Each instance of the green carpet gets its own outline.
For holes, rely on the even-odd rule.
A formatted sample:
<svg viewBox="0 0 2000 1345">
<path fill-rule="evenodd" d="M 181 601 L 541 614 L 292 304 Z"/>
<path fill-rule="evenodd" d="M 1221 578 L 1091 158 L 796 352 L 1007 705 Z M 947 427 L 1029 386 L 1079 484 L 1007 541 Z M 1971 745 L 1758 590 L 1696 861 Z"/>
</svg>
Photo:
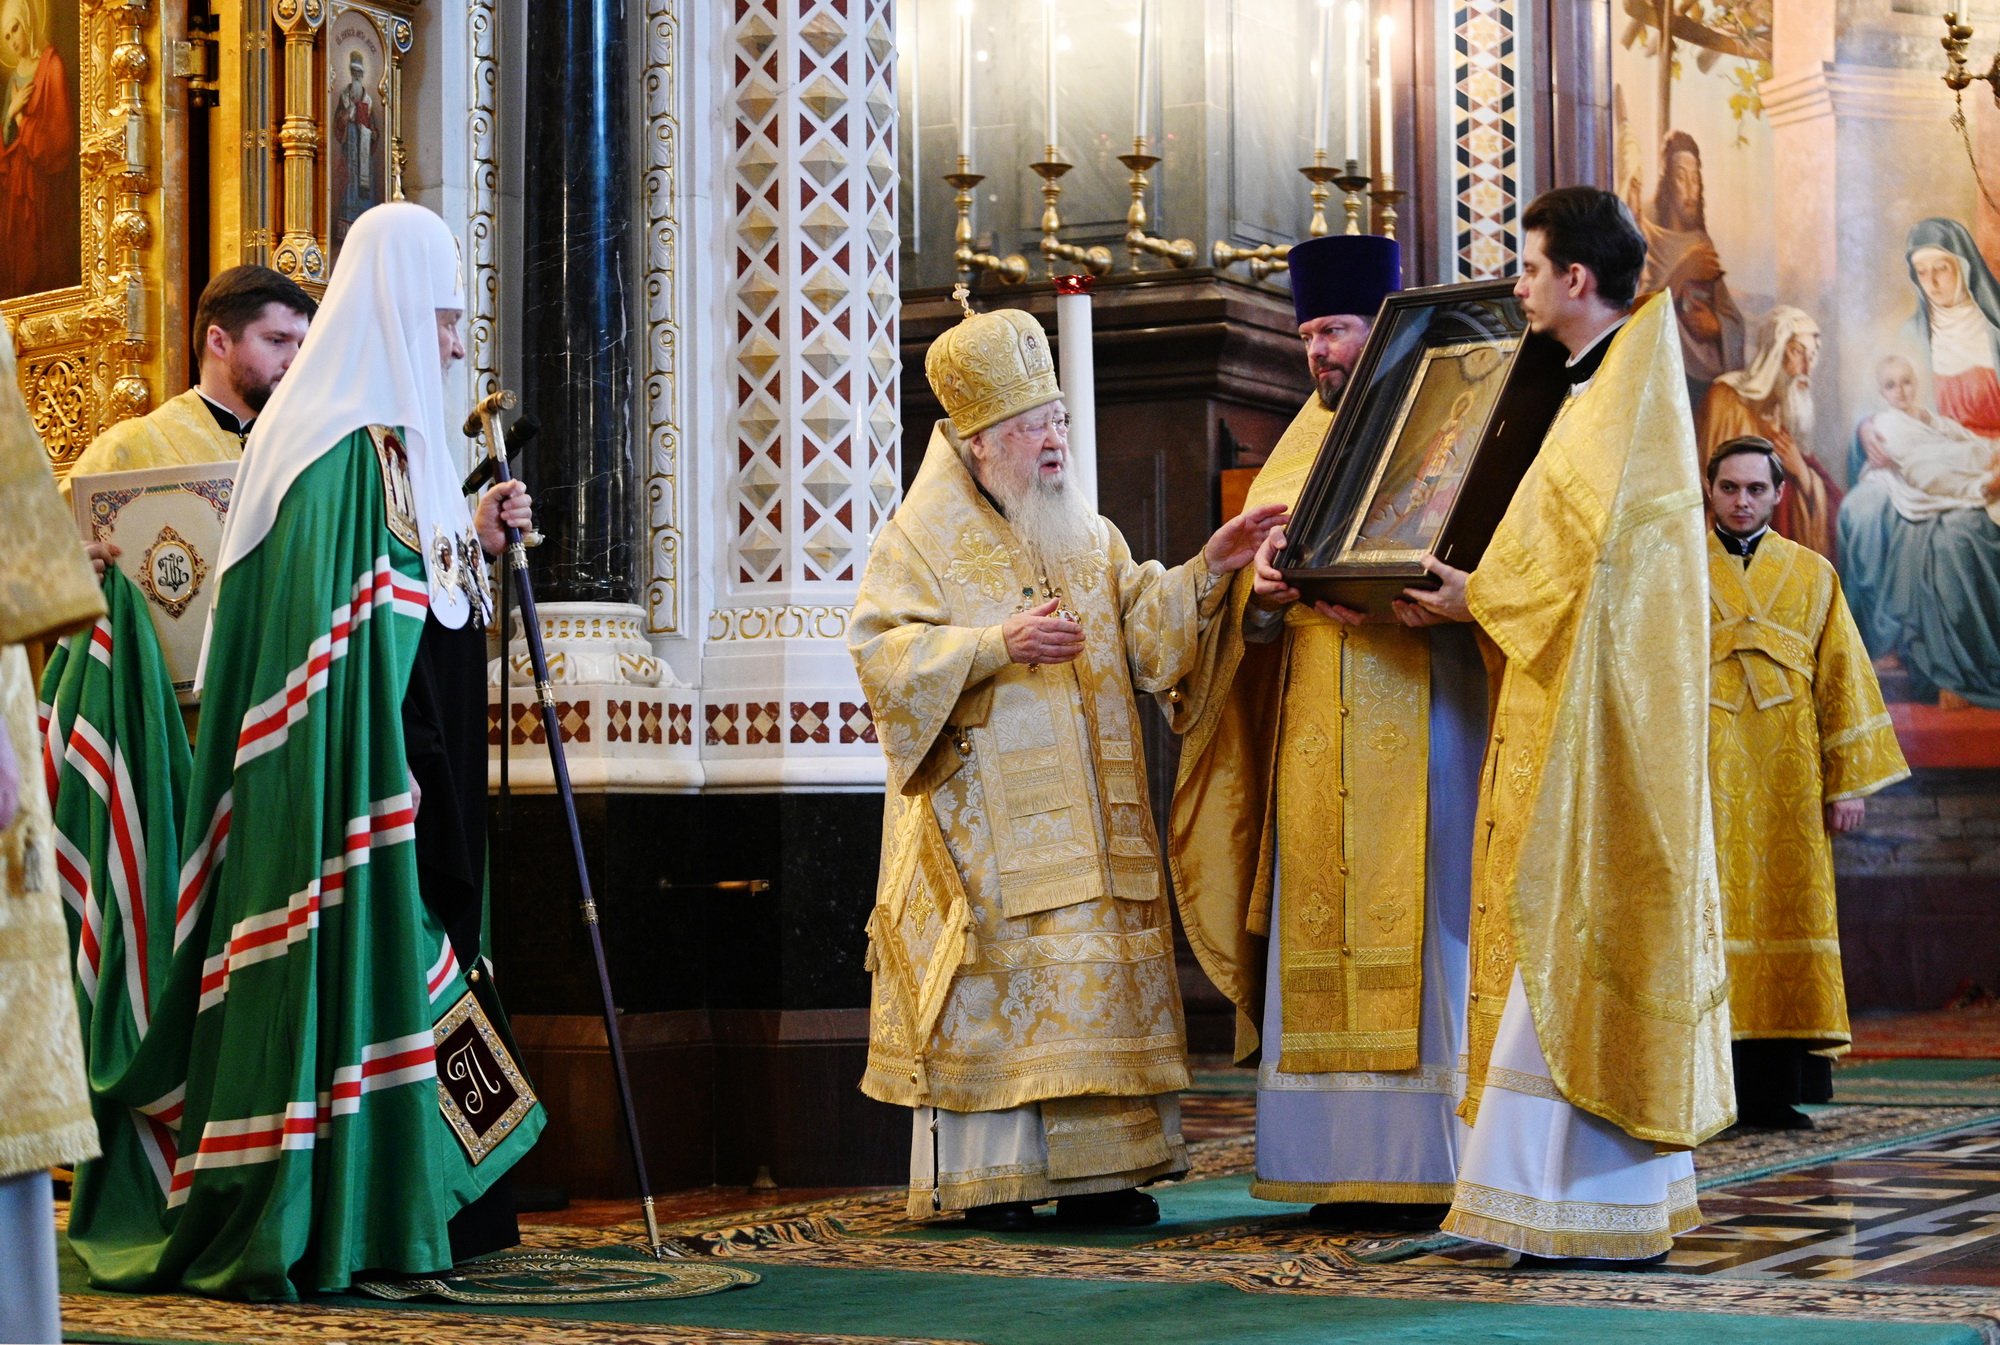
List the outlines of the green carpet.
<svg viewBox="0 0 2000 1345">
<path fill-rule="evenodd" d="M 1911 1058 L 1859 1061 L 1837 1067 L 1833 1076 L 1834 1100 L 1836 1104 L 1966 1106 L 2000 1106 L 2000 1059 Z"/>
<path fill-rule="evenodd" d="M 761 1283 L 704 1299 L 539 1305 L 396 1304 L 356 1295 L 325 1296 L 297 1306 L 262 1308 L 177 1297 L 113 1295 L 89 1290 L 74 1259 L 65 1266 L 65 1315 L 72 1340 L 232 1344 L 367 1340 L 392 1345 L 477 1339 L 484 1345 L 576 1345 L 613 1339 L 633 1345 L 671 1345 L 720 1338 L 741 1345 L 807 1340 L 846 1345 L 859 1341 L 966 1342 L 994 1345 L 1143 1340 L 1144 1345 L 1201 1345 L 1220 1340 L 1288 1345 L 1333 1341 L 1573 1345 L 1616 1340 L 1622 1345 L 1971 1345 L 1991 1338 L 1979 1328 L 1994 1295 L 1962 1290 L 1802 1281 L 1727 1282 L 1682 1274 L 1523 1274 L 1470 1269 L 1361 1264 L 1361 1242 L 1316 1233 L 1297 1222 L 1304 1209 L 1251 1200 L 1245 1175 L 1160 1187 L 1163 1220 L 1152 1228 L 1095 1233 L 1066 1230 L 1010 1236 L 970 1236 L 954 1223 L 915 1228 L 877 1213 L 895 1206 L 879 1197 L 820 1202 L 816 1210 L 705 1236 L 718 1264 L 756 1270 Z M 531 1230 L 533 1244 L 637 1257 L 613 1247 L 620 1231 L 542 1226 Z"/>
<path fill-rule="evenodd" d="M 904 1273 L 769 1266 L 757 1287 L 710 1298 L 647 1304 L 596 1304 L 567 1309 L 478 1309 L 458 1305 L 433 1313 L 383 1309 L 378 1301 L 331 1296 L 296 1310 L 235 1309 L 245 1320 L 242 1333 L 183 1335 L 172 1329 L 181 1314 L 151 1314 L 150 1329 L 130 1332 L 83 1329 L 66 1335 L 67 1340 L 158 1341 L 320 1340 L 345 1317 L 347 1331 L 374 1341 L 438 1340 L 449 1322 L 475 1328 L 482 1342 L 537 1340 L 536 1319 L 614 1326 L 621 1342 L 654 1340 L 650 1326 L 760 1335 L 777 1340 L 829 1335 L 913 1341 L 975 1341 L 985 1345 L 1042 1345 L 1055 1340 L 1098 1342 L 1130 1338 L 1151 1345 L 1204 1345 L 1221 1340 L 1278 1345 L 1341 1341 L 1531 1345 L 1573 1345 L 1616 1340 L 1622 1345 L 1755 1345 L 1978 1345 L 1986 1338 L 1971 1322 L 1841 1321 L 1818 1314 L 1804 1317 L 1522 1303 L 1374 1298 L 1358 1283 L 1352 1296 L 1271 1296 L 1220 1283 L 1168 1284 Z M 660 1338 L 686 1340 L 685 1329 Z M 549 1339 L 577 1338 L 557 1331 Z"/>
</svg>

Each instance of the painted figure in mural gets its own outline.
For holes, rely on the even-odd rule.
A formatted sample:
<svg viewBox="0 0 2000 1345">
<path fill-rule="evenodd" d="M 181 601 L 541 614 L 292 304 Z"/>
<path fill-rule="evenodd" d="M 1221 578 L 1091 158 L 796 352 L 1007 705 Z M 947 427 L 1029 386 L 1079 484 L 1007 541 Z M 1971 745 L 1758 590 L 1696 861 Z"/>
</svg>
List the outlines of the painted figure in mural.
<svg viewBox="0 0 2000 1345">
<path fill-rule="evenodd" d="M 50 41 L 45 0 L 0 0 L 0 300 L 78 283 L 77 263 L 78 195 L 76 123 L 64 63 Z"/>
<path fill-rule="evenodd" d="M 1878 386 L 1886 406 L 1858 426 L 1850 469 L 1857 478 L 1839 513 L 1840 574 L 1861 635 L 1872 655 L 1898 658 L 1909 673 L 1912 694 L 1951 709 L 1973 704 L 2000 707 L 2000 538 L 2000 445 L 1920 405 L 1918 371 L 1901 355 L 1890 355 L 1878 364 Z"/>
<path fill-rule="evenodd" d="M 1699 146 L 1690 134 L 1676 129 L 1667 135 L 1662 152 L 1661 171 L 1652 204 L 1642 220 L 1648 243 L 1647 267 L 1641 281 L 1641 292 L 1671 291 L 1679 324 L 1691 406 L 1700 407 L 1711 383 L 1723 373 L 1743 367 L 1744 321 L 1727 287 L 1724 270 L 1706 225 L 1704 186 Z"/>
<path fill-rule="evenodd" d="M 1911 347 L 1925 355 L 1937 412 L 1981 436 L 2000 436 L 2000 310 L 2000 286 L 1965 226 L 1951 219 L 1933 218 L 1918 222 L 1907 239 L 1906 258 L 1919 303 L 1906 328 Z"/>
<path fill-rule="evenodd" d="M 1877 365 L 1877 386 L 1888 407 L 1862 421 L 1858 429 L 1864 472 L 1878 469 L 1896 513 L 1909 522 L 1922 522 L 1954 509 L 1988 507 L 2000 493 L 2000 442 L 1973 433 L 1951 418 L 1930 411 L 1918 402 L 1918 376 L 1908 358 L 1891 354 Z"/>
<path fill-rule="evenodd" d="M 1820 354 L 1820 330 L 1817 322 L 1798 308 L 1782 305 L 1773 309 L 1759 325 L 1757 347 L 1747 367 L 1717 377 L 1702 404 L 1699 417 L 1699 441 L 1704 464 L 1722 442 L 1749 434 L 1770 440 L 1776 447 L 1791 485 L 1771 524 L 1777 532 L 1832 559 L 1835 552 L 1835 519 L 1842 493 L 1813 452 L 1814 410 L 1811 382 Z"/>
<path fill-rule="evenodd" d="M 337 210 L 342 219 L 352 221 L 377 201 L 372 171 L 375 130 L 374 107 L 366 81 L 367 67 L 362 51 L 350 51 L 348 62 L 349 81 L 341 90 L 334 112 L 334 135 L 341 152 L 342 175 Z"/>
<path fill-rule="evenodd" d="M 1852 1040 L 1839 949 L 1831 834 L 1853 830 L 1865 820 L 1865 797 L 1909 775 L 1871 666 L 1831 563 L 1772 532 L 1768 524 L 1788 485 L 1771 442 L 1747 436 L 1719 446 L 1707 465 L 1707 493 L 1714 530 L 1708 541 L 1712 630 L 1709 694 L 1709 770 L 1729 972 L 1733 1068 L 1739 1121 L 1746 1126 L 1789 1130 L 1813 1128 L 1796 1104 L 1827 1102 L 1832 1096 L 1831 1054 L 1845 1052 Z"/>
</svg>

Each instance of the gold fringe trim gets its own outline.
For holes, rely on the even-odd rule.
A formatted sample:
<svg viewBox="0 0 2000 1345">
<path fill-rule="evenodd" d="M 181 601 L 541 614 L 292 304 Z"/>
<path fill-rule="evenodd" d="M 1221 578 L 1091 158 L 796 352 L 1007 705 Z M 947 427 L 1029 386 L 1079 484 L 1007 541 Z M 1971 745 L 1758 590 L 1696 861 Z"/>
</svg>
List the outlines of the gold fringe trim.
<svg viewBox="0 0 2000 1345">
<path fill-rule="evenodd" d="M 1249 1189 L 1253 1198 L 1271 1201 L 1308 1204 L 1361 1202 L 1407 1204 L 1442 1204 L 1451 1201 L 1455 1190 L 1454 1183 L 1340 1182 L 1321 1183 L 1271 1180 L 1256 1178 Z"/>
<path fill-rule="evenodd" d="M 1146 1167 L 1071 1179 L 1051 1179 L 1041 1169 L 962 1182 L 946 1182 L 939 1186 L 912 1183 L 906 1208 L 911 1220 L 929 1219 L 938 1211 L 964 1210 L 987 1204 L 1016 1201 L 1039 1202 L 1066 1196 L 1097 1194 L 1126 1189 L 1159 1179 L 1183 1175 L 1190 1166 L 1184 1143 L 1174 1142 L 1166 1160 Z"/>
<path fill-rule="evenodd" d="M 902 1106 L 935 1106 L 945 1110 L 966 1112 L 997 1111 L 1058 1098 L 1094 1096 L 1151 1096 L 1182 1091 L 1191 1085 L 1180 1045 L 1157 1052 L 1158 1061 L 1119 1067 L 1102 1066 L 1040 1069 L 1026 1065 L 1013 1077 L 962 1082 L 942 1074 L 939 1061 L 924 1062 L 925 1087 L 910 1080 L 911 1065 L 872 1051 L 860 1090 L 875 1100 Z"/>
<path fill-rule="evenodd" d="M 1087 871 L 1068 877 L 1029 879 L 1002 873 L 1000 884 L 1000 904 L 1003 912 L 1009 919 L 1016 919 L 1096 899 L 1104 894 L 1104 878 L 1093 863 Z"/>
<path fill-rule="evenodd" d="M 1440 1229 L 1451 1234 L 1539 1256 L 1639 1260 L 1670 1250 L 1675 1236 L 1691 1231 L 1704 1222 L 1696 1198 L 1696 1179 L 1690 1175 L 1671 1182 L 1657 1207 L 1614 1206 L 1618 1210 L 1659 1209 L 1663 1220 L 1661 1228 L 1637 1230 L 1538 1228 L 1493 1214 L 1476 1214 L 1461 1208 L 1457 1195 Z M 1548 1202 L 1517 1196 L 1519 1203 L 1542 1209 L 1575 1208 L 1576 1202 Z"/>
<path fill-rule="evenodd" d="M 1148 1167 L 1169 1158 L 1171 1151 L 1156 1098 L 1087 1097 L 1051 1099 L 1039 1106 L 1044 1129 L 1047 1173 L 1053 1181 Z"/>
<path fill-rule="evenodd" d="M 1641 1260 L 1671 1249 L 1674 1235 L 1700 1224 L 1698 1217 L 1685 1228 L 1646 1234 L 1558 1231 L 1534 1229 L 1486 1216 L 1468 1214 L 1453 1208 L 1442 1222 L 1442 1232 L 1542 1257 L 1581 1257 L 1621 1260 Z"/>
</svg>

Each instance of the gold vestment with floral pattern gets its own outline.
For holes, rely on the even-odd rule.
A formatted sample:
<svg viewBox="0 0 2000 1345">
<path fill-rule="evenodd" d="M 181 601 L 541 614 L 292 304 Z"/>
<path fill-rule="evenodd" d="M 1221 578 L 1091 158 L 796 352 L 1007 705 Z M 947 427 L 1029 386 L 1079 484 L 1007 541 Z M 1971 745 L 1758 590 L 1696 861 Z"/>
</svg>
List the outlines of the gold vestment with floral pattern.
<svg viewBox="0 0 2000 1345">
<path fill-rule="evenodd" d="M 1669 1147 L 1692 1147 L 1734 1119 L 1722 923 L 1708 787 L 1708 557 L 1679 343 L 1668 297 L 1648 300 L 1615 335 L 1592 383 L 1563 407 L 1465 589 L 1471 613 L 1503 657 L 1475 833 L 1467 1098 L 1460 1115 L 1474 1122 L 1495 1034 L 1517 960 L 1542 1050 L 1562 1098 L 1638 1137 Z"/>
<path fill-rule="evenodd" d="M 1148 804 L 1134 690 L 1165 691 L 1185 676 L 1223 590 L 1200 556 L 1178 568 L 1136 563 L 1115 527 L 1100 519 L 1096 550 L 1041 567 L 975 485 L 947 422 L 939 422 L 911 492 L 876 540 L 855 606 L 849 642 L 888 765 L 880 887 L 868 927 L 873 981 L 869 1061 L 862 1091 L 887 1103 L 981 1112 L 1066 1096 L 1150 1096 L 1186 1087 L 1184 1032 L 1157 841 Z M 1000 623 L 1056 594 L 1084 626 L 1084 653 L 1071 664 L 1032 667 L 1009 661 Z"/>
<path fill-rule="evenodd" d="M 103 597 L 73 523 L 58 496 L 47 452 L 36 434 L 20 394 L 11 334 L 0 323 L 0 496 L 11 525 L 0 533 L 0 733 L 7 734 L 20 779 L 16 814 L 0 832 L 0 1023 L 0 1098 L 0 1179 L 97 1156 L 98 1140 L 84 1072 L 83 1046 L 70 970 L 71 950 L 57 877 L 55 836 L 42 765 L 36 690 L 24 642 L 54 639 L 105 614 Z"/>
<path fill-rule="evenodd" d="M 1824 804 L 1865 796 L 1909 776 L 1878 683 L 1831 563 L 1797 542 L 1766 532 L 1747 566 L 1711 535 L 1708 540 L 1712 613 L 1710 719 L 1710 773 L 1730 979 L 1731 1026 L 1735 1039 L 1778 1038 L 1843 1049 L 1851 1040 L 1839 947 L 1832 853 L 1824 821 Z"/>
<path fill-rule="evenodd" d="M 1248 568 L 1235 574 L 1223 615 L 1204 635 L 1202 655 L 1178 702 L 1165 704 L 1176 730 L 1186 734 L 1170 821 L 1168 856 L 1184 927 L 1204 970 L 1236 1007 L 1238 1058 L 1258 1050 L 1275 852 L 1293 884 L 1280 906 L 1281 1041 L 1276 1043 L 1279 1068 L 1289 1073 L 1408 1070 L 1418 1064 L 1428 785 L 1430 637 L 1398 625 L 1343 626 L 1298 603 L 1285 609 L 1283 632 L 1274 643 L 1254 644 L 1243 637 L 1254 575 Z M 1304 405 L 1252 485 L 1244 507 L 1295 502 L 1333 417 L 1315 396 Z"/>
</svg>

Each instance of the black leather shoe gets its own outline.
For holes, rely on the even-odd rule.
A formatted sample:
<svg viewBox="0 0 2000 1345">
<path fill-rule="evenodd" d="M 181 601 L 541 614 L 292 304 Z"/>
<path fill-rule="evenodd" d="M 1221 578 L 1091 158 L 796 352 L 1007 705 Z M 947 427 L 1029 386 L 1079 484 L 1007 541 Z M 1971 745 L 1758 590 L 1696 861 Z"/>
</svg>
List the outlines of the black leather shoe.
<svg viewBox="0 0 2000 1345">
<path fill-rule="evenodd" d="M 1058 1198 L 1056 1216 L 1059 1223 L 1075 1226 L 1110 1227 L 1128 1227 L 1155 1224 L 1159 1218 L 1159 1207 L 1154 1197 L 1133 1188 L 1103 1193 Z"/>
<path fill-rule="evenodd" d="M 1741 1116 L 1739 1124 L 1746 1128 L 1782 1131 L 1811 1130 L 1816 1127 L 1810 1116 L 1792 1107 L 1784 1107 L 1772 1111 L 1752 1113 Z"/>
<path fill-rule="evenodd" d="M 1562 1271 L 1635 1271 L 1662 1264 L 1667 1260 L 1668 1252 L 1662 1252 L 1646 1258 L 1626 1259 L 1582 1257 L 1543 1257 L 1523 1252 L 1511 1268 L 1517 1270 Z"/>
<path fill-rule="evenodd" d="M 984 1231 L 1019 1232 L 1032 1230 L 1035 1222 L 1033 1206 L 1026 1201 L 995 1203 L 972 1207 L 964 1211 L 964 1224 L 968 1227 Z"/>
<path fill-rule="evenodd" d="M 1315 1227 L 1346 1232 L 1416 1232 L 1437 1230 L 1450 1208 L 1448 1204 L 1377 1202 L 1333 1202 L 1313 1205 L 1307 1216 L 1308 1223 Z"/>
</svg>

